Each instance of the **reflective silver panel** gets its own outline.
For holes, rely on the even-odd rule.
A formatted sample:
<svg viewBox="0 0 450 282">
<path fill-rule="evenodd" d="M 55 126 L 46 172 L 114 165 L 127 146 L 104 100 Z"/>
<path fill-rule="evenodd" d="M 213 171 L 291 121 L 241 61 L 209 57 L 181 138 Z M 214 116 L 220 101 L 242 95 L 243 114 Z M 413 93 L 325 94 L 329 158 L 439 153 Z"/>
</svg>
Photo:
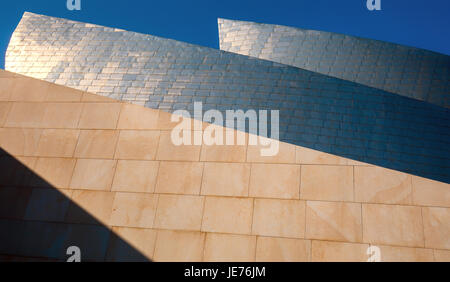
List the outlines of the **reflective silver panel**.
<svg viewBox="0 0 450 282">
<path fill-rule="evenodd" d="M 301 29 L 284 26 L 223 19 L 218 19 L 220 49 L 222 50 L 264 59 L 289 65 L 347 80 L 359 83 L 409 97 L 433 103 L 441 106 L 450 107 L 450 56 L 417 48 L 404 46 L 392 43 L 327 32 Z"/>
</svg>

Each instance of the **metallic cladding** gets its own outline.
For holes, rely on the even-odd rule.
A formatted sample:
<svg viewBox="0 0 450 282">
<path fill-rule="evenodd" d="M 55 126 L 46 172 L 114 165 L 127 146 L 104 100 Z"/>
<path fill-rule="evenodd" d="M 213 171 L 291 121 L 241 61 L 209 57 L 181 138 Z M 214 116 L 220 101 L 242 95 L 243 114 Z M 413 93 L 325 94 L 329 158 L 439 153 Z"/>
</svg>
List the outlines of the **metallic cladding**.
<svg viewBox="0 0 450 282">
<path fill-rule="evenodd" d="M 237 109 L 269 109 L 280 110 L 280 140 L 333 154 L 450 183 L 450 109 L 438 106 L 353 82 L 295 67 L 168 39 L 89 24 L 28 13 L 25 13 L 11 39 L 6 56 L 6 69 L 11 71 L 116 99 L 167 111 L 182 109 L 193 111 L 193 101 L 203 101 L 204 110 L 215 109 L 222 111 Z"/>
<path fill-rule="evenodd" d="M 401 95 L 432 103 L 441 106 L 450 107 L 450 56 L 417 48 L 380 41 L 321 31 L 308 30 L 284 26 L 222 19 L 218 19 L 220 49 L 227 51 L 285 64 L 374 87 Z"/>
</svg>

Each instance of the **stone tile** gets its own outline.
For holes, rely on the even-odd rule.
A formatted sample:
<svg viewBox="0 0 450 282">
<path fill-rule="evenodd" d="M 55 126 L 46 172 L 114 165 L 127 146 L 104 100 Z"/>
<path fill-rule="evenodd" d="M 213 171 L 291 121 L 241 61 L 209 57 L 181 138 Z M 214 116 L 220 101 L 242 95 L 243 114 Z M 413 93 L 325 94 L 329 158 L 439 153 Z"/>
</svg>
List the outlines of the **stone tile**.
<svg viewBox="0 0 450 282">
<path fill-rule="evenodd" d="M 362 208 L 363 226 L 363 241 L 368 243 L 415 247 L 424 247 L 423 227 L 421 211 L 421 207 L 391 205 L 368 204 L 363 204 Z"/>
<path fill-rule="evenodd" d="M 64 86 L 54 84 L 50 84 L 47 91 L 48 93 L 46 99 L 46 101 L 53 102 L 78 102 L 80 101 L 83 94 L 83 92 L 75 89 Z"/>
<path fill-rule="evenodd" d="M 307 240 L 297 239 L 280 238 L 268 237 L 257 237 L 256 257 L 256 261 L 265 262 L 305 262 L 310 260 L 311 241 Z"/>
<path fill-rule="evenodd" d="M 432 249 L 416 248 L 403 247 L 385 246 L 378 246 L 380 249 L 381 257 L 381 261 L 386 262 L 433 262 L 434 258 Z"/>
<path fill-rule="evenodd" d="M 43 117 L 42 124 L 42 128 L 77 128 L 78 123 L 80 118 L 82 107 L 82 103 L 46 103 L 45 113 Z"/>
<path fill-rule="evenodd" d="M 142 106 L 129 104 L 123 104 L 122 110 L 118 124 L 118 129 L 159 129 L 158 124 L 158 118 L 159 114 L 157 110 L 146 108 Z"/>
<path fill-rule="evenodd" d="M 187 230 L 200 231 L 201 227 L 204 202 L 204 197 L 200 196 L 182 195 L 160 195 L 159 197 L 158 204 L 154 226 L 161 229 L 176 229 Z"/>
<path fill-rule="evenodd" d="M 115 193 L 100 191 L 74 190 L 71 197 L 71 204 L 67 213 L 66 222 L 75 223 L 98 224 L 108 225 L 110 219 Z"/>
<path fill-rule="evenodd" d="M 76 164 L 72 178 L 70 187 L 76 189 L 103 190 L 110 190 L 116 164 L 116 161 L 110 160 L 79 159 L 78 159 Z"/>
<path fill-rule="evenodd" d="M 160 133 L 159 131 L 146 131 L 138 130 L 140 131 L 130 130 L 121 130 L 116 152 L 115 158 L 120 159 L 152 160 L 154 160 L 156 156 L 156 151 L 157 151 Z"/>
<path fill-rule="evenodd" d="M 332 201 L 353 201 L 353 167 L 349 166 L 316 165 L 302 165 L 301 170 L 301 174 L 300 199 Z"/>
<path fill-rule="evenodd" d="M 41 187 L 66 188 L 69 188 L 70 183 L 76 161 L 75 159 L 61 158 L 39 158 L 36 163 L 34 171 L 36 174 L 31 178 L 30 182 L 30 186 Z"/>
<path fill-rule="evenodd" d="M 31 156 L 36 154 L 38 148 L 39 142 L 40 137 L 43 129 L 10 128 L 0 128 L 0 147 L 7 152 L 12 155 L 21 156 Z"/>
<path fill-rule="evenodd" d="M 90 158 L 113 159 L 119 134 L 119 132 L 115 130 L 81 130 L 80 133 L 74 155 L 78 158 Z"/>
<path fill-rule="evenodd" d="M 191 194 L 198 195 L 200 192 L 200 188 L 202 180 L 203 167 L 203 163 L 191 162 L 169 162 L 161 161 L 160 164 L 155 192 L 158 193 L 183 194 Z"/>
<path fill-rule="evenodd" d="M 433 206 L 450 207 L 450 184 L 445 183 L 436 181 L 433 180 L 415 176 L 412 176 L 413 205 Z"/>
<path fill-rule="evenodd" d="M 204 142 L 202 146 L 201 155 L 201 161 L 229 162 L 246 162 L 247 140 L 247 135 L 244 136 L 242 143 L 238 143 L 237 134 L 234 134 L 238 131 L 232 131 L 234 135 L 230 135 L 227 139 L 227 129 L 220 126 L 212 125 L 210 126 L 214 126 L 208 130 L 216 129 L 221 130 L 222 134 L 221 143 L 209 145 Z M 207 131 L 206 134 L 208 135 L 210 131 Z M 205 130 L 204 133 L 205 136 Z"/>
<path fill-rule="evenodd" d="M 285 200 L 263 199 L 255 199 L 255 203 L 252 228 L 252 234 L 266 236 L 270 236 L 294 238 L 304 238 L 305 230 L 305 202 L 298 200 Z"/>
<path fill-rule="evenodd" d="M 197 262 L 202 261 L 203 250 L 205 239 L 205 234 L 200 232 L 184 231 L 158 230 L 157 239 L 153 259 L 157 262 L 174 262 L 178 261 L 185 262 L 192 261 Z"/>
<path fill-rule="evenodd" d="M 436 250 L 435 248 L 434 253 L 434 258 L 436 262 L 450 262 L 450 251 L 448 250 Z"/>
<path fill-rule="evenodd" d="M 117 164 L 114 180 L 112 186 L 112 191 L 135 192 L 141 192 L 152 193 L 154 189 L 158 172 L 159 163 L 154 161 L 145 161 L 123 160 L 119 160 Z"/>
<path fill-rule="evenodd" d="M 117 124 L 121 107 L 121 103 L 84 103 L 82 112 L 78 126 L 79 128 L 88 129 L 115 129 Z"/>
<path fill-rule="evenodd" d="M 206 197 L 201 231 L 212 232 L 232 233 L 239 234 L 250 234 L 251 230 L 253 206 L 253 199 L 245 198 L 208 197 Z"/>
<path fill-rule="evenodd" d="M 180 115 L 170 113 L 162 110 L 158 110 L 158 121 L 157 128 L 161 130 L 171 130 L 178 125 L 180 121 L 183 117 Z M 202 122 L 198 121 L 197 121 L 201 126 Z M 194 121 L 192 121 L 191 124 L 192 125 Z M 155 113 L 150 113 L 153 114 Z"/>
<path fill-rule="evenodd" d="M 107 261 L 122 262 L 138 262 L 152 259 L 156 241 L 156 237 L 157 231 L 150 229 L 120 227 L 113 227 L 112 229 L 113 235 L 109 243 L 106 259 Z"/>
<path fill-rule="evenodd" d="M 206 195 L 233 196 L 247 196 L 248 192 L 251 164 L 227 163 L 205 163 L 201 192 L 201 194 Z"/>
<path fill-rule="evenodd" d="M 161 134 L 157 154 L 157 160 L 163 160 L 186 161 L 199 161 L 201 145 L 186 145 L 182 144 L 178 146 L 174 145 L 171 139 L 171 132 L 165 132 L 161 132 Z M 190 135 L 193 136 L 194 134 Z"/>
<path fill-rule="evenodd" d="M 204 255 L 203 261 L 210 262 L 251 262 L 255 261 L 256 241 L 256 236 L 252 236 L 229 234 L 220 234 L 208 233 L 206 237 Z"/>
<path fill-rule="evenodd" d="M 40 102 L 45 101 L 48 93 L 48 89 L 50 85 L 50 83 L 44 81 L 31 78 L 27 78 L 14 78 L 14 86 L 11 93 L 10 98 L 11 101 L 29 101 Z"/>
<path fill-rule="evenodd" d="M 279 143 L 278 153 L 273 156 L 261 156 L 261 149 L 267 149 L 271 146 L 265 146 L 260 144 L 258 139 L 258 145 L 251 145 L 255 143 L 251 143 L 252 135 L 249 138 L 249 144 L 247 150 L 247 162 L 270 163 L 289 163 L 293 164 L 297 161 L 295 160 L 296 156 L 296 146 L 288 143 L 280 142 Z M 273 142 L 277 142 L 274 139 L 269 139 Z M 268 140 L 267 138 L 263 140 Z"/>
<path fill-rule="evenodd" d="M 361 204 L 354 203 L 332 202 L 306 201 L 306 238 L 311 239 L 317 239 L 335 241 L 362 242 Z"/>
<path fill-rule="evenodd" d="M 246 156 L 246 145 L 212 145 L 208 146 L 206 145 L 202 145 L 201 156 L 201 161 L 229 162 L 245 162 Z"/>
<path fill-rule="evenodd" d="M 7 118 L 9 111 L 11 107 L 12 103 L 8 102 L 0 102 L 0 127 L 4 127 L 3 126 Z"/>
<path fill-rule="evenodd" d="M 312 261 L 315 262 L 364 262 L 369 259 L 369 255 L 367 255 L 368 244 L 349 243 L 339 242 L 317 241 L 313 240 L 312 243 Z"/>
<path fill-rule="evenodd" d="M 78 138 L 79 134 L 79 130 L 65 129 L 44 129 L 41 135 L 37 151 L 37 156 L 46 157 L 72 157 L 74 153 Z"/>
<path fill-rule="evenodd" d="M 296 165 L 276 164 L 252 164 L 249 194 L 253 197 L 271 198 L 299 199 L 300 181 L 300 166 Z"/>
<path fill-rule="evenodd" d="M 13 88 L 15 80 L 15 79 L 12 78 L 0 77 L 0 101 L 9 101 L 10 99 L 11 93 L 13 92 Z"/>
<path fill-rule="evenodd" d="M 347 165 L 347 159 L 339 156 L 330 154 L 323 152 L 307 148 L 306 147 L 296 146 L 296 163 L 303 164 L 326 165 Z"/>
<path fill-rule="evenodd" d="M 157 206 L 157 195 L 138 193 L 126 193 L 116 192 L 116 194 L 113 206 L 113 210 L 110 221 L 110 225 L 115 226 L 135 227 L 152 228 Z"/>
<path fill-rule="evenodd" d="M 411 204 L 411 176 L 404 173 L 379 167 L 373 167 L 357 166 L 354 168 L 355 178 L 355 201 L 362 202 L 396 204 Z"/>
<path fill-rule="evenodd" d="M 67 190 L 59 190 L 52 188 L 48 188 L 44 189 L 40 188 L 34 188 L 32 192 L 30 199 L 28 203 L 26 213 L 24 218 L 27 220 L 52 221 L 52 222 L 59 221 L 63 221 L 69 206 L 71 193 L 73 191 Z"/>
<path fill-rule="evenodd" d="M 19 102 L 15 102 L 17 103 L 12 103 L 11 107 L 9 111 L 8 117 L 5 123 L 5 127 L 18 127 L 37 128 L 42 127 L 42 123 L 46 110 L 46 103 L 35 103 Z"/>
<path fill-rule="evenodd" d="M 423 207 L 422 210 L 424 229 L 425 243 L 425 247 L 429 248 L 444 249 L 450 250 L 450 208 L 445 208 Z"/>
</svg>

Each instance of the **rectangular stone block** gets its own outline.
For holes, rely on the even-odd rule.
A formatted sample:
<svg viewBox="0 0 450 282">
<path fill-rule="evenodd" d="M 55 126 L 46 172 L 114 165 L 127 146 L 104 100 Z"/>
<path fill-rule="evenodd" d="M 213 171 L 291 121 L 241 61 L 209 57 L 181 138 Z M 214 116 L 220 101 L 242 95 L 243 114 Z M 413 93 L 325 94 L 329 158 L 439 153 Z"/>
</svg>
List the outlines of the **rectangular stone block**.
<svg viewBox="0 0 450 282">
<path fill-rule="evenodd" d="M 84 103 L 78 127 L 84 129 L 115 129 L 117 125 L 118 120 L 120 111 L 122 104 L 120 103 Z"/>
<path fill-rule="evenodd" d="M 112 191 L 133 192 L 137 192 L 152 193 L 155 188 L 157 174 L 158 172 L 159 162 L 153 161 L 118 160 L 117 166 L 112 186 Z"/>
<path fill-rule="evenodd" d="M 152 228 L 157 206 L 158 195 L 139 193 L 128 193 L 116 192 L 113 207 L 113 209 L 110 220 L 110 225 L 115 226 L 133 227 Z"/>
<path fill-rule="evenodd" d="M 0 128 L 0 147 L 7 152 L 12 155 L 19 156 L 31 156 L 36 155 L 39 144 L 39 140 L 43 129 L 12 128 Z"/>
<path fill-rule="evenodd" d="M 111 184 L 113 179 L 116 161 L 110 160 L 81 159 L 80 159 L 78 159 L 75 167 L 71 182 L 70 187 L 74 189 L 102 190 L 109 191 L 111 188 Z"/>
<path fill-rule="evenodd" d="M 253 197 L 266 198 L 274 198 L 295 199 L 299 199 L 300 181 L 300 166 L 296 165 L 278 164 L 252 164 L 252 167 L 250 183 L 250 190 L 249 195 Z"/>
<path fill-rule="evenodd" d="M 417 205 L 430 206 L 450 207 L 450 184 L 420 177 L 416 176 L 412 176 L 412 186 L 413 204 Z"/>
<path fill-rule="evenodd" d="M 306 238 L 313 239 L 336 241 L 357 242 L 362 242 L 362 236 L 361 204 L 354 203 L 332 202 L 306 201 Z"/>
<path fill-rule="evenodd" d="M 424 228 L 425 243 L 425 247 L 429 248 L 444 249 L 450 250 L 450 209 L 448 208 L 427 207 L 423 207 L 422 212 Z"/>
<path fill-rule="evenodd" d="M 174 262 L 178 261 L 185 262 L 191 261 L 198 262 L 202 261 L 204 245 L 205 243 L 205 233 L 189 231 L 158 230 L 157 239 L 153 259 L 157 262 Z"/>
<path fill-rule="evenodd" d="M 158 117 L 159 115 L 157 110 L 149 109 L 141 106 L 129 104 L 124 103 L 122 109 L 122 110 L 118 124 L 118 129 L 158 129 Z"/>
<path fill-rule="evenodd" d="M 8 117 L 5 123 L 5 127 L 14 127 L 37 128 L 41 128 L 43 124 L 42 123 L 46 110 L 46 104 L 44 103 L 17 102 L 14 103 L 13 102 L 9 111 Z"/>
<path fill-rule="evenodd" d="M 128 130 L 121 130 L 115 156 L 115 158 L 119 159 L 140 160 L 155 160 L 160 135 L 159 131 Z"/>
<path fill-rule="evenodd" d="M 215 262 L 229 262 L 233 261 L 236 262 L 251 262 L 255 261 L 256 241 L 256 236 L 252 236 L 229 234 L 222 234 L 208 233 L 206 237 L 205 247 L 204 254 L 204 261 Z"/>
<path fill-rule="evenodd" d="M 226 163 L 205 163 L 201 192 L 202 195 L 232 196 L 248 196 L 248 192 L 250 173 L 250 164 Z"/>
<path fill-rule="evenodd" d="M 79 134 L 79 130 L 69 129 L 44 129 L 40 137 L 39 144 L 37 150 L 36 155 L 42 157 L 67 157 L 65 158 L 73 157 Z"/>
<path fill-rule="evenodd" d="M 412 193 L 411 188 L 411 175 L 379 167 L 375 167 L 355 166 L 355 201 L 362 202 L 396 204 L 411 204 L 411 197 Z"/>
<path fill-rule="evenodd" d="M 305 262 L 310 260 L 311 241 L 307 240 L 297 239 L 280 238 L 270 237 L 263 237 L 257 236 L 256 257 L 256 261 L 267 262 Z"/>
<path fill-rule="evenodd" d="M 204 164 L 195 162 L 171 162 L 161 161 L 160 164 L 155 192 L 158 193 L 181 194 L 191 194 L 196 195 L 200 194 L 200 185 L 201 187 L 203 168 Z"/>
<path fill-rule="evenodd" d="M 115 193 L 100 191 L 74 190 L 71 196 L 71 203 L 65 219 L 66 222 L 75 223 L 98 224 L 102 224 L 106 225 L 109 224 Z"/>
<path fill-rule="evenodd" d="M 363 241 L 368 243 L 415 247 L 424 247 L 424 242 L 422 216 L 420 207 L 392 205 L 368 204 L 363 204 L 362 208 L 363 226 Z"/>
<path fill-rule="evenodd" d="M 253 199 L 245 198 L 212 197 L 205 197 L 205 204 L 201 230 L 207 232 L 235 233 L 236 234 L 250 234 L 251 230 L 253 206 Z"/>
<path fill-rule="evenodd" d="M 353 166 L 316 165 L 302 165 L 301 170 L 300 198 L 310 200 L 337 201 L 353 201 Z"/>
<path fill-rule="evenodd" d="M 182 195 L 160 195 L 159 197 L 158 204 L 154 226 L 161 229 L 174 229 L 185 230 L 200 231 L 201 227 L 204 202 L 204 197 L 200 196 Z"/>
<path fill-rule="evenodd" d="M 113 130 L 81 130 L 76 149 L 75 150 L 74 156 L 78 158 L 88 158 L 109 159 L 113 159 L 116 148 L 117 140 L 120 132 Z"/>
<path fill-rule="evenodd" d="M 271 236 L 293 238 L 304 238 L 305 230 L 305 202 L 298 200 L 286 200 L 264 199 L 255 199 L 255 203 L 252 228 L 252 235 Z"/>
<path fill-rule="evenodd" d="M 195 145 L 192 141 L 189 146 L 184 144 L 178 145 L 174 144 L 171 138 L 171 132 L 162 131 L 160 137 L 156 159 L 159 160 L 187 161 L 199 161 L 200 155 L 201 145 Z M 200 132 L 191 132 L 192 140 L 194 134 L 200 134 Z M 185 134 L 190 134 L 186 132 Z"/>
<path fill-rule="evenodd" d="M 77 128 L 82 108 L 82 103 L 45 103 L 45 113 L 43 117 L 42 124 L 42 128 Z"/>
</svg>

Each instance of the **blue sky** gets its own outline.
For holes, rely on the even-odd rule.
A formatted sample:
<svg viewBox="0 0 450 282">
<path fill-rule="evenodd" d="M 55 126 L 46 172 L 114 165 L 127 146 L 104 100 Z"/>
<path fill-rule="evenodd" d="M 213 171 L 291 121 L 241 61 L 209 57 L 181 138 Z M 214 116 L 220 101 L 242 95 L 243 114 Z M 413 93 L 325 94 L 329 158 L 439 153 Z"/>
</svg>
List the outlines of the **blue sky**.
<svg viewBox="0 0 450 282">
<path fill-rule="evenodd" d="M 335 32 L 382 40 L 431 50 L 450 55 L 450 0 L 381 0 L 382 11 L 367 11 L 366 0 L 224 0 L 183 0 L 81 0 L 82 11 L 70 11 L 66 9 L 66 0 L 2 0 L 0 12 L 0 68 L 4 68 L 4 55 L 11 35 L 19 21 L 23 12 L 28 11 L 41 14 L 125 29 L 211 47 L 218 48 L 217 17 L 268 23 Z"/>
</svg>

